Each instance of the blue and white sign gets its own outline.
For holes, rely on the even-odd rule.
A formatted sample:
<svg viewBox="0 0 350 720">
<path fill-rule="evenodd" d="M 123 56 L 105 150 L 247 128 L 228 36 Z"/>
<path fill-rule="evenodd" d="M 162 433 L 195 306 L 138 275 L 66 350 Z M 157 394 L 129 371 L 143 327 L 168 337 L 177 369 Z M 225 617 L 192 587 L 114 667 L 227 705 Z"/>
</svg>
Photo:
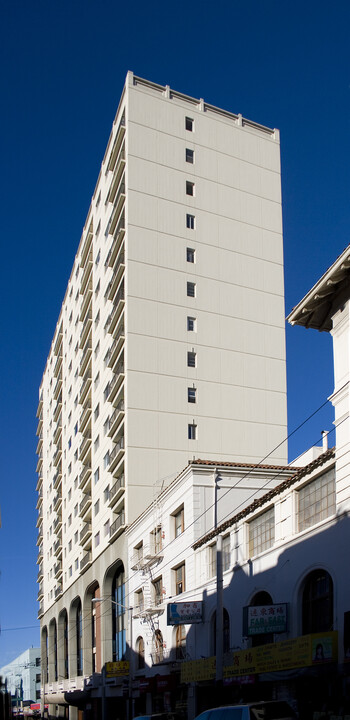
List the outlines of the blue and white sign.
<svg viewBox="0 0 350 720">
<path fill-rule="evenodd" d="M 203 603 L 200 601 L 191 602 L 168 603 L 167 608 L 167 625 L 175 625 L 199 623 L 203 623 Z"/>
</svg>

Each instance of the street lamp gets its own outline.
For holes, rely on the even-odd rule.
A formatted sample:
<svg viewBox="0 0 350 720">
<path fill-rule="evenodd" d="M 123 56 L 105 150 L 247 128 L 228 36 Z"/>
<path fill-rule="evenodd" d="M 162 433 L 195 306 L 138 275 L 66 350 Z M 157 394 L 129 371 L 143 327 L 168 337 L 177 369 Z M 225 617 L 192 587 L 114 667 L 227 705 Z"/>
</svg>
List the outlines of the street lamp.
<svg viewBox="0 0 350 720">
<path fill-rule="evenodd" d="M 132 714 L 132 681 L 133 675 L 132 671 L 133 663 L 133 636 L 132 615 L 133 607 L 129 607 L 121 603 L 116 601 L 109 597 L 102 597 L 98 598 L 94 598 L 90 601 L 93 603 L 103 602 L 109 600 L 113 604 L 126 610 L 129 614 L 129 681 L 128 685 L 129 693 L 129 697 L 128 710 L 129 720 L 131 720 Z M 105 678 L 104 676 L 103 693 L 103 700 L 105 705 Z M 105 708 L 103 708 L 102 713 L 103 719 L 105 716 Z"/>
</svg>

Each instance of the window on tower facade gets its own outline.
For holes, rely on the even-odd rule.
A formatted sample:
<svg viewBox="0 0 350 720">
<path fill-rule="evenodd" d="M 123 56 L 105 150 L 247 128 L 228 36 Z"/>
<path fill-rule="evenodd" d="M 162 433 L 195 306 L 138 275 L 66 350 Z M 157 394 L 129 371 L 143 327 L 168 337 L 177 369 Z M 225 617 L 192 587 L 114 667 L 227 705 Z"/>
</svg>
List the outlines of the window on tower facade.
<svg viewBox="0 0 350 720">
<path fill-rule="evenodd" d="M 195 261 L 195 250 L 192 248 L 187 248 L 186 251 L 186 258 L 187 262 L 194 263 Z"/>
<path fill-rule="evenodd" d="M 187 282 L 187 296 L 190 297 L 195 297 L 196 295 L 196 284 L 192 282 Z"/>
<path fill-rule="evenodd" d="M 191 214 L 186 214 L 186 227 L 189 229 L 195 229 L 195 216 Z"/>
<path fill-rule="evenodd" d="M 187 330 L 190 331 L 195 331 L 196 329 L 196 320 L 194 317 L 188 316 L 187 319 Z"/>
<path fill-rule="evenodd" d="M 192 351 L 189 351 L 187 354 L 187 363 L 188 367 L 196 367 L 196 353 Z"/>
<path fill-rule="evenodd" d="M 188 438 L 189 440 L 193 440 L 197 439 L 197 427 L 193 422 L 192 424 L 188 424 Z"/>
<path fill-rule="evenodd" d="M 196 403 L 196 388 L 192 387 L 188 387 L 188 402 L 191 403 Z"/>
</svg>

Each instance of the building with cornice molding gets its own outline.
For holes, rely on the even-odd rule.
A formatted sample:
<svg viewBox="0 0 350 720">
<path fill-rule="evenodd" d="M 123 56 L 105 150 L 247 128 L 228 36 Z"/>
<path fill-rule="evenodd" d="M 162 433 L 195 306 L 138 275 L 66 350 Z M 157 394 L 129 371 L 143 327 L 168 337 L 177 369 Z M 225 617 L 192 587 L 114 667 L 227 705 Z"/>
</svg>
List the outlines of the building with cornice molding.
<svg viewBox="0 0 350 720">
<path fill-rule="evenodd" d="M 87 679 L 100 677 L 106 662 L 123 660 L 127 654 L 127 614 L 124 606 L 127 554 L 124 530 L 195 456 L 213 461 L 285 464 L 287 455 L 283 261 L 279 132 L 170 89 L 128 74 L 125 84 L 69 280 L 41 384 L 38 411 L 38 573 L 44 689 L 53 714 L 66 704 L 84 702 Z M 120 691 L 110 683 L 107 694 L 96 686 L 96 702 L 108 703 L 117 713 Z"/>
</svg>

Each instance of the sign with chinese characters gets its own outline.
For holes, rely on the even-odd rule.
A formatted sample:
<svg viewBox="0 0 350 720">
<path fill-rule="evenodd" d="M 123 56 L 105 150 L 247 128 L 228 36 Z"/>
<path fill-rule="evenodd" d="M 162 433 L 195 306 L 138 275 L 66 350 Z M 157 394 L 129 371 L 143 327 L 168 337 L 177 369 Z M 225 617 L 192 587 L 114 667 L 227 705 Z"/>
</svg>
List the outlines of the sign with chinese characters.
<svg viewBox="0 0 350 720">
<path fill-rule="evenodd" d="M 170 603 L 167 606 L 167 625 L 172 625 L 203 623 L 203 605 L 202 601 L 190 602 Z"/>
<path fill-rule="evenodd" d="M 108 678 L 129 675 L 129 661 L 118 661 L 116 662 L 106 662 L 105 667 L 106 677 Z"/>
<path fill-rule="evenodd" d="M 185 683 L 202 681 L 215 680 L 216 674 L 216 656 L 211 656 L 213 657 L 190 661 L 181 662 L 181 683 Z"/>
<path fill-rule="evenodd" d="M 240 676 L 249 676 L 261 673 L 279 671 L 310 666 L 317 663 L 337 662 L 337 643 L 338 635 L 336 631 L 320 634 L 314 634 L 302 636 L 288 640 L 247 649 L 228 654 L 223 670 L 224 678 Z M 207 681 L 215 678 L 216 670 L 216 657 L 211 657 L 206 659 L 183 662 L 181 666 L 181 682 L 194 682 L 202 680 Z"/>
<path fill-rule="evenodd" d="M 287 632 L 288 628 L 287 622 L 288 618 L 288 603 L 281 604 L 254 606 L 243 607 L 243 636 L 249 636 L 273 633 L 282 633 Z"/>
</svg>

